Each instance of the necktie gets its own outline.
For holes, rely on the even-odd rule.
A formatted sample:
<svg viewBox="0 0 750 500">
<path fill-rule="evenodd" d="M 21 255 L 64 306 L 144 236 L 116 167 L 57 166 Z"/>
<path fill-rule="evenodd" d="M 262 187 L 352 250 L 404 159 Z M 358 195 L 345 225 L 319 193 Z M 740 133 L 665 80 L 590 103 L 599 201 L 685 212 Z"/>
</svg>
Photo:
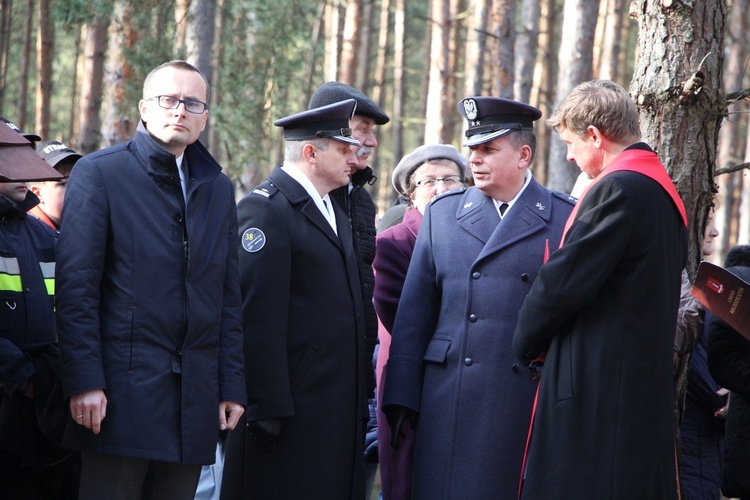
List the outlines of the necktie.
<svg viewBox="0 0 750 500">
<path fill-rule="evenodd" d="M 503 217 L 506 210 L 508 209 L 509 205 L 506 203 L 502 203 L 499 207 L 499 211 L 501 218 Z"/>
</svg>

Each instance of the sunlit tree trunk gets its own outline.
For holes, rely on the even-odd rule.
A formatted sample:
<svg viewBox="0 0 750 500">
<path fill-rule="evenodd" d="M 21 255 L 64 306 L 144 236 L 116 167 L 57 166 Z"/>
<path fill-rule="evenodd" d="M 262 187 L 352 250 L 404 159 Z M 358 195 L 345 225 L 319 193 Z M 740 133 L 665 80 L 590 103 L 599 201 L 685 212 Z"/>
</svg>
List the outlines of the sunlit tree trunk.
<svg viewBox="0 0 750 500">
<path fill-rule="evenodd" d="M 107 53 L 107 62 L 105 71 L 104 114 L 102 125 L 102 147 L 107 147 L 124 141 L 133 136 L 137 123 L 129 118 L 137 114 L 137 102 L 126 102 L 126 83 L 132 80 L 133 73 L 131 63 L 126 56 L 125 49 L 132 47 L 137 38 L 131 22 L 132 10 L 132 4 L 127 0 L 119 0 L 115 2 L 114 13 L 110 27 L 109 45 Z"/>
<path fill-rule="evenodd" d="M 514 80 L 515 40 L 516 36 L 515 27 L 515 0 L 494 0 L 491 15 L 493 22 L 494 45 L 493 43 L 495 57 L 493 66 L 492 95 L 512 99 L 514 90 Z"/>
<path fill-rule="evenodd" d="M 622 39 L 621 34 L 623 30 L 623 25 L 626 21 L 628 13 L 626 0 L 603 0 L 600 9 L 604 13 L 601 34 L 601 44 L 596 59 L 599 63 L 594 67 L 598 69 L 598 78 L 619 81 L 620 54 L 623 44 L 627 41 Z"/>
<path fill-rule="evenodd" d="M 324 69 L 325 80 L 330 81 L 337 80 L 339 73 L 339 63 L 341 55 L 343 18 L 341 14 L 342 8 L 340 4 L 340 0 L 329 0 L 326 2 L 325 17 L 326 35 Z"/>
<path fill-rule="evenodd" d="M 175 0 L 175 6 L 174 10 L 175 16 L 175 38 L 174 49 L 175 57 L 183 57 L 186 50 L 186 37 L 188 22 L 188 14 L 190 6 L 190 0 Z"/>
<path fill-rule="evenodd" d="M 80 57 L 82 44 L 83 25 L 79 24 L 75 30 L 76 38 L 74 47 L 73 66 L 73 73 L 70 80 L 71 92 L 71 99 L 69 105 L 69 117 L 67 131 L 67 137 L 66 142 L 71 143 L 76 136 L 76 131 L 79 119 L 77 111 L 79 105 L 78 90 L 82 85 L 78 77 L 80 71 L 81 61 Z"/>
<path fill-rule="evenodd" d="M 339 80 L 342 82 L 352 86 L 356 85 L 356 79 L 357 69 L 359 62 L 359 50 L 361 42 L 362 0 L 349 0 L 346 8 L 341 50 L 341 62 L 339 70 Z"/>
<path fill-rule="evenodd" d="M 312 25 L 311 41 L 312 39 L 311 52 L 309 59 L 309 64 L 306 77 L 308 82 L 305 86 L 305 92 L 304 103 L 307 104 L 309 102 L 313 92 L 313 82 L 318 72 L 318 61 L 315 55 L 320 42 L 321 36 L 325 27 L 325 19 L 324 15 L 326 6 L 323 2 L 318 7 L 318 14 L 316 17 L 316 22 Z"/>
<path fill-rule="evenodd" d="M 534 72 L 539 39 L 539 29 L 541 9 L 540 0 L 523 0 L 521 8 L 521 29 L 516 36 L 514 91 L 515 99 L 529 104 L 534 80 Z"/>
<path fill-rule="evenodd" d="M 487 44 L 487 23 L 490 0 L 469 0 L 468 10 L 469 14 L 468 18 L 464 60 L 464 95 L 460 98 L 481 95 L 483 82 L 485 65 L 483 59 Z"/>
<path fill-rule="evenodd" d="M 360 28 L 361 34 L 360 38 L 358 62 L 355 82 L 354 86 L 367 95 L 369 95 L 371 64 L 371 57 L 373 41 L 374 5 L 374 0 L 363 0 L 363 13 Z"/>
<path fill-rule="evenodd" d="M 0 0 L 0 116 L 4 115 L 4 109 L 7 71 L 8 67 L 8 60 L 10 43 L 12 12 L 12 0 Z"/>
<path fill-rule="evenodd" d="M 80 153 L 87 154 L 95 151 L 100 147 L 101 121 L 100 115 L 102 104 L 102 99 L 104 72 L 104 65 L 108 34 L 109 18 L 97 17 L 86 28 L 83 71 L 81 77 L 81 94 L 79 106 L 80 121 L 77 148 Z"/>
<path fill-rule="evenodd" d="M 31 49 L 33 42 L 33 31 L 32 27 L 34 18 L 34 0 L 27 0 L 26 5 L 26 16 L 25 20 L 21 64 L 18 105 L 15 118 L 11 120 L 22 130 L 26 130 L 26 110 L 28 97 L 29 77 L 29 70 L 31 63 Z"/>
<path fill-rule="evenodd" d="M 49 126 L 50 122 L 50 105 L 53 81 L 52 76 L 52 62 L 54 58 L 54 27 L 50 14 L 50 0 L 39 0 L 39 15 L 36 58 L 37 64 L 37 75 L 35 116 L 36 130 L 42 138 L 48 138 L 50 134 Z"/>
<path fill-rule="evenodd" d="M 599 7 L 599 0 L 565 0 L 563 15 L 563 19 L 561 43 L 558 56 L 558 72 L 555 104 L 559 103 L 577 84 L 592 79 L 593 47 L 596 27 L 596 23 L 591 21 L 597 18 Z M 578 167 L 566 159 L 566 147 L 559 139 L 553 138 L 550 145 L 550 151 L 548 167 L 548 187 L 563 192 L 570 192 L 580 171 Z"/>
<path fill-rule="evenodd" d="M 747 47 L 748 39 L 747 33 L 749 0 L 733 0 L 729 18 L 726 49 L 727 57 L 725 62 L 724 87 L 729 94 L 744 89 L 743 82 L 747 67 L 748 51 Z M 720 234 L 716 241 L 716 253 L 723 256 L 737 242 L 739 237 L 740 203 L 741 198 L 736 195 L 742 192 L 743 184 L 750 184 L 743 182 L 743 171 L 717 176 L 716 180 L 719 191 L 719 198 L 716 211 L 716 224 Z M 747 161 L 745 150 L 748 138 L 745 132 L 747 125 L 747 102 L 728 102 L 728 116 L 723 122 L 720 130 L 717 157 L 717 168 L 729 167 Z"/>
<path fill-rule="evenodd" d="M 188 20 L 186 34 L 186 41 L 187 61 L 199 69 L 209 82 L 209 86 L 213 86 L 213 71 L 212 58 L 214 42 L 216 15 L 216 0 L 191 0 L 188 13 Z M 210 119 L 200 136 L 200 141 L 207 146 L 210 130 Z"/>
<path fill-rule="evenodd" d="M 384 108 L 386 90 L 385 83 L 387 70 L 386 64 L 389 53 L 389 42 L 391 29 L 390 16 L 391 0 L 382 0 L 380 4 L 378 41 L 377 46 L 377 54 L 375 58 L 374 83 L 370 97 L 380 106 Z M 383 161 L 383 154 L 376 154 L 372 167 L 380 180 L 377 184 L 377 194 L 374 198 L 379 213 L 383 213 L 393 199 L 393 189 L 390 181 L 397 159 L 390 161 Z M 375 127 L 375 134 L 378 141 L 382 145 L 383 132 L 382 127 Z M 395 122 L 395 118 L 391 116 L 391 128 Z"/>
<path fill-rule="evenodd" d="M 394 79 L 393 86 L 393 98 L 392 129 L 392 145 L 394 161 L 399 161 L 402 157 L 404 153 L 403 138 L 403 125 L 405 92 L 404 71 L 405 23 L 405 0 L 395 0 L 394 23 L 393 75 Z"/>
<path fill-rule="evenodd" d="M 726 6 L 724 0 L 706 0 L 689 8 L 687 4 L 664 0 L 660 3 L 638 0 L 639 56 L 630 90 L 636 100 L 640 113 L 643 140 L 654 148 L 675 182 L 687 210 L 689 223 L 689 250 L 687 267 L 692 277 L 700 258 L 700 250 L 708 209 L 714 196 L 713 177 L 719 128 L 725 109 L 725 99 L 723 89 L 723 49 Z"/>
<path fill-rule="evenodd" d="M 558 14 L 555 0 L 541 0 L 541 16 L 539 40 L 534 73 L 534 85 L 530 99 L 530 104 L 537 106 L 543 113 L 542 119 L 534 124 L 537 137 L 537 150 L 532 165 L 533 172 L 537 180 L 543 184 L 547 184 L 548 170 L 548 161 L 551 138 L 554 134 L 542 121 L 549 117 L 553 108 L 557 59 L 555 45 Z"/>
<path fill-rule="evenodd" d="M 432 144 L 444 142 L 444 127 L 447 113 L 453 111 L 447 97 L 449 92 L 448 88 L 451 69 L 450 38 L 450 22 L 451 18 L 450 9 L 450 0 L 432 0 L 432 15 L 431 20 L 432 30 L 430 54 L 429 89 L 428 87 L 425 133 L 425 143 Z"/>
</svg>

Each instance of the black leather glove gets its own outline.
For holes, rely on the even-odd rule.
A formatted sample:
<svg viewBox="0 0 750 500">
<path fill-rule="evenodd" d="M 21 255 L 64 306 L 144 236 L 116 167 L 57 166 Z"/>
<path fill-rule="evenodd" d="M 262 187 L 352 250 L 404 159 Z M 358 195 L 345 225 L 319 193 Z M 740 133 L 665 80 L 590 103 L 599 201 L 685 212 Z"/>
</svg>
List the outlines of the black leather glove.
<svg viewBox="0 0 750 500">
<path fill-rule="evenodd" d="M 391 431 L 391 446 L 395 449 L 399 449 L 399 439 L 405 436 L 401 429 L 402 429 L 404 421 L 409 421 L 411 429 L 415 429 L 419 417 L 419 413 L 409 408 L 399 405 L 389 405 L 383 408 L 383 409 Z"/>
<path fill-rule="evenodd" d="M 269 451 L 273 451 L 276 447 L 278 438 L 280 434 L 282 426 L 281 420 L 278 418 L 271 418 L 269 419 L 265 419 L 253 421 L 248 421 L 246 425 L 248 431 L 255 440 Z"/>
</svg>

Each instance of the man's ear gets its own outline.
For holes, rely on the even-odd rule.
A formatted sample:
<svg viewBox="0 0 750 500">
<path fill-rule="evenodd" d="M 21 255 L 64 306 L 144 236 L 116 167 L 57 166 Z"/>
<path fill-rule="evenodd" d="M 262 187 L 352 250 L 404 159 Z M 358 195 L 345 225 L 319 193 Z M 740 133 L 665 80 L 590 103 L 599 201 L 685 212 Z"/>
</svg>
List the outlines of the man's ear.
<svg viewBox="0 0 750 500">
<path fill-rule="evenodd" d="M 37 197 L 41 197 L 41 191 L 38 185 L 29 185 L 29 190 L 33 192 Z"/>
<path fill-rule="evenodd" d="M 533 156 L 531 148 L 529 145 L 523 145 L 520 150 L 519 169 L 528 168 L 531 162 Z"/>
<path fill-rule="evenodd" d="M 596 127 L 592 125 L 587 127 L 587 132 L 590 136 L 592 138 L 593 144 L 596 148 L 600 148 L 604 139 L 604 137 L 600 130 Z"/>
<path fill-rule="evenodd" d="M 315 164 L 317 161 L 317 150 L 314 145 L 310 143 L 306 143 L 303 148 L 302 153 L 303 158 L 310 164 Z"/>
</svg>

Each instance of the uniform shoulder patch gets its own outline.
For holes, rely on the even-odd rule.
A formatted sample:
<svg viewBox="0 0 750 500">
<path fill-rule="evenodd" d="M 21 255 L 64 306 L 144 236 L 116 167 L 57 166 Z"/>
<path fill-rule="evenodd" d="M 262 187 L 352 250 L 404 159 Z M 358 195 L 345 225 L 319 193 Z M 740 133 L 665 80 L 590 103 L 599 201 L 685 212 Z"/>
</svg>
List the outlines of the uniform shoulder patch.
<svg viewBox="0 0 750 500">
<path fill-rule="evenodd" d="M 552 191 L 552 195 L 555 197 L 564 201 L 571 205 L 575 205 L 578 199 L 574 197 L 569 194 L 567 194 L 555 191 Z"/>
<path fill-rule="evenodd" d="M 241 243 L 244 250 L 250 253 L 255 253 L 261 250 L 264 246 L 266 242 L 266 237 L 263 231 L 258 228 L 249 228 L 242 234 Z"/>
</svg>

